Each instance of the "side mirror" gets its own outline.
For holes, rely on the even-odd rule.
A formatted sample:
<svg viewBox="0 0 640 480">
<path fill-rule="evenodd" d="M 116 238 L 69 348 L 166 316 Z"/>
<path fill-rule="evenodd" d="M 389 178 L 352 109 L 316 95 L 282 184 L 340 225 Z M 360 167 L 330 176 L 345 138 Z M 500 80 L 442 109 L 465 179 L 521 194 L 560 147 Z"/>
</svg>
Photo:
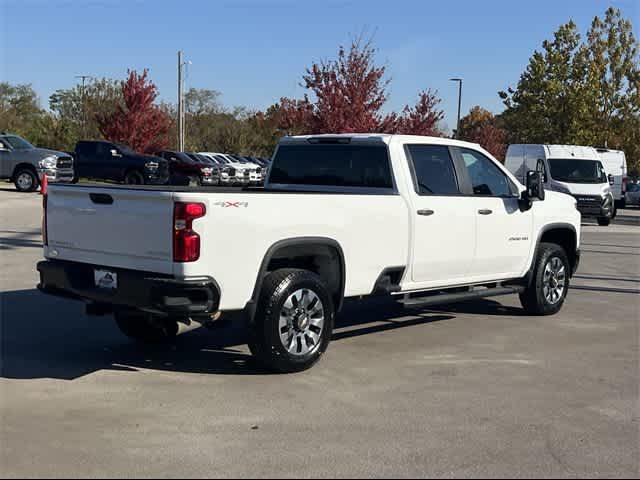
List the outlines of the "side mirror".
<svg viewBox="0 0 640 480">
<path fill-rule="evenodd" d="M 538 159 L 537 162 L 536 167 L 536 171 L 540 173 L 542 177 L 542 182 L 545 183 L 547 182 L 547 178 L 545 165 L 543 159 Z"/>
<path fill-rule="evenodd" d="M 537 198 L 540 200 L 545 200 L 545 194 L 543 180 L 541 173 L 537 171 L 528 171 L 526 179 L 526 194 L 529 199 Z"/>
<path fill-rule="evenodd" d="M 122 155 L 115 149 L 111 149 L 111 155 L 114 157 L 121 157 Z"/>
<path fill-rule="evenodd" d="M 615 180 L 613 175 L 611 174 L 609 174 L 608 177 L 608 181 L 610 185 L 614 185 L 615 184 Z"/>
</svg>

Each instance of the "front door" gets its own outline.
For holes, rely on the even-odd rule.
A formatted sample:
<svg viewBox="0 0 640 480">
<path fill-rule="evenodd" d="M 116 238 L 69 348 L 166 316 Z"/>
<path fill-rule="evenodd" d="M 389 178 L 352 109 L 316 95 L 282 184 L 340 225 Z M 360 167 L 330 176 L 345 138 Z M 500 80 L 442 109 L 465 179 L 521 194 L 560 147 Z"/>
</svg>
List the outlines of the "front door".
<svg viewBox="0 0 640 480">
<path fill-rule="evenodd" d="M 473 192 L 476 233 L 475 257 L 470 270 L 470 276 L 491 279 L 501 279 L 521 275 L 526 266 L 532 242 L 533 218 L 532 210 L 521 211 L 518 200 L 519 194 L 517 187 L 501 169 L 489 158 L 476 150 L 468 149 L 459 149 L 467 170 Z"/>
</svg>

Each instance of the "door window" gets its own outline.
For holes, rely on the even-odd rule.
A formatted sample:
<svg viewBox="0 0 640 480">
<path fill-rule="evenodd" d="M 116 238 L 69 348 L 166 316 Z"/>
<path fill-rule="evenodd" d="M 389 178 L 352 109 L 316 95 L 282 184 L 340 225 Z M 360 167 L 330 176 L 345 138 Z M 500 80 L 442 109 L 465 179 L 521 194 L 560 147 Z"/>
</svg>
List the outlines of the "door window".
<svg viewBox="0 0 640 480">
<path fill-rule="evenodd" d="M 511 197 L 514 193 L 514 188 L 511 181 L 499 168 L 493 161 L 479 152 L 469 149 L 461 149 L 461 154 L 466 165 L 475 195 L 506 197 Z"/>
<path fill-rule="evenodd" d="M 459 190 L 458 183 L 453 162 L 448 147 L 439 145 L 407 145 L 413 173 L 416 192 L 420 195 L 445 195 L 458 194 Z"/>
</svg>

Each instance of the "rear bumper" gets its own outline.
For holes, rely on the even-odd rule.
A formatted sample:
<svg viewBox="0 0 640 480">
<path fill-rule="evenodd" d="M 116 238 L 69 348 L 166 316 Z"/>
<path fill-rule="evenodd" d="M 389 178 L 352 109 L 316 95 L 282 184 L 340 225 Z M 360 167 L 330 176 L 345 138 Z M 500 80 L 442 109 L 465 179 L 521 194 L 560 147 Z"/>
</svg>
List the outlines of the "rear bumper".
<svg viewBox="0 0 640 480">
<path fill-rule="evenodd" d="M 49 260 L 39 262 L 37 266 L 40 276 L 39 290 L 45 293 L 57 296 L 81 300 L 114 307 L 127 307 L 161 314 L 187 316 L 209 314 L 217 312 L 220 298 L 220 291 L 216 281 L 209 277 L 178 279 L 165 275 L 66 261 Z M 96 287 L 94 281 L 94 271 L 97 267 L 118 273 L 118 288 L 113 290 Z"/>
</svg>

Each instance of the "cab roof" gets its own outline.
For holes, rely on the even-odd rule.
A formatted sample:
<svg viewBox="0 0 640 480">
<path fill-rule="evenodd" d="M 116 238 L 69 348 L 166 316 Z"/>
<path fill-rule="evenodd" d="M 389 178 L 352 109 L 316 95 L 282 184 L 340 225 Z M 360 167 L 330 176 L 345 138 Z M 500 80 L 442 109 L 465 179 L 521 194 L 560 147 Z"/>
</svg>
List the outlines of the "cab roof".
<svg viewBox="0 0 640 480">
<path fill-rule="evenodd" d="M 478 144 L 467 142 L 445 137 L 421 136 L 378 133 L 345 133 L 341 134 L 318 134 L 289 136 L 283 137 L 280 141 L 281 144 L 319 143 L 323 144 L 342 143 L 350 143 L 351 140 L 355 140 L 360 143 L 371 142 L 382 142 L 386 144 L 397 143 L 404 144 L 411 143 L 438 144 L 457 146 L 468 148 L 479 148 Z"/>
</svg>

